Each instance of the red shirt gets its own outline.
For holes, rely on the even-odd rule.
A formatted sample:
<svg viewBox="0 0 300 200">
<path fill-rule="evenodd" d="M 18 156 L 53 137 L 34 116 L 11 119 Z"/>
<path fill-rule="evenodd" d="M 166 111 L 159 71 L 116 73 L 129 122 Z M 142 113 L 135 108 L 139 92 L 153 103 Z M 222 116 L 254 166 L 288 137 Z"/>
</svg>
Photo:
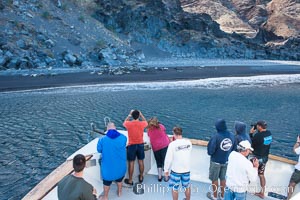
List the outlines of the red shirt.
<svg viewBox="0 0 300 200">
<path fill-rule="evenodd" d="M 148 125 L 147 121 L 142 121 L 135 120 L 131 121 L 125 121 L 123 124 L 123 126 L 127 129 L 128 133 L 128 145 L 137 144 L 143 144 L 144 142 L 143 140 L 144 130 L 147 126 Z"/>
</svg>

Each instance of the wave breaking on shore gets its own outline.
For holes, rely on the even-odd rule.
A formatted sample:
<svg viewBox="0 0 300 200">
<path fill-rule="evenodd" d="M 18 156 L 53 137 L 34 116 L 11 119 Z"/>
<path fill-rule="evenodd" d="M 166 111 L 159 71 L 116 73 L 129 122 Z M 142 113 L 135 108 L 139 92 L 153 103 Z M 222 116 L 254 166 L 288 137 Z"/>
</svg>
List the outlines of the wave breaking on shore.
<svg viewBox="0 0 300 200">
<path fill-rule="evenodd" d="M 272 87 L 281 85 L 292 84 L 300 84 L 300 74 L 282 74 L 278 75 L 264 75 L 245 77 L 228 77 L 210 78 L 194 80 L 172 81 L 145 82 L 131 83 L 120 83 L 98 84 L 89 85 L 71 86 L 57 87 L 38 89 L 18 91 L 4 92 L 7 93 L 24 93 L 28 92 L 49 93 L 67 93 L 78 92 L 82 93 L 97 92 L 110 92 L 119 91 L 142 90 L 157 90 L 180 89 L 215 89 L 234 88 L 267 87 Z"/>
</svg>

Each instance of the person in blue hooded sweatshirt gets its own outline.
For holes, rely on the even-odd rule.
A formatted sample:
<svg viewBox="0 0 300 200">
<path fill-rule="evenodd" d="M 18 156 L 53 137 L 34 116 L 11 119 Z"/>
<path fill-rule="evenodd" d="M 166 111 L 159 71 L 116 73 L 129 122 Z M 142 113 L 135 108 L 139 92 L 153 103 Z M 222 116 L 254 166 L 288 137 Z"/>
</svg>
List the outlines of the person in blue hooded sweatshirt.
<svg viewBox="0 0 300 200">
<path fill-rule="evenodd" d="M 100 200 L 107 200 L 110 187 L 113 181 L 117 182 L 118 191 L 117 189 L 118 196 L 121 196 L 122 190 L 122 181 L 126 173 L 127 168 L 126 149 L 127 137 L 117 131 L 114 123 L 109 122 L 107 126 L 107 130 L 108 130 L 106 134 L 103 138 L 99 139 L 97 146 L 97 152 L 102 153 L 101 166 L 101 173 L 103 180 L 104 194 L 100 196 Z"/>
<path fill-rule="evenodd" d="M 229 132 L 227 129 L 226 123 L 224 119 L 220 119 L 216 121 L 215 125 L 217 133 L 213 134 L 210 139 L 208 143 L 207 149 L 208 153 L 211 157 L 210 161 L 209 174 L 209 178 L 212 182 L 211 192 L 207 192 L 207 197 L 212 200 L 215 200 L 219 198 L 222 199 L 224 198 L 224 191 L 226 184 L 225 178 L 227 167 L 229 154 L 236 148 L 235 138 L 233 133 Z M 220 196 L 218 198 L 218 192 L 221 188 Z M 219 185 L 219 178 L 220 180 L 220 188 Z"/>
<path fill-rule="evenodd" d="M 236 121 L 234 125 L 235 133 L 236 131 L 235 139 L 235 143 L 238 144 L 242 141 L 246 140 L 250 142 L 251 145 L 252 142 L 250 138 L 250 136 L 247 132 L 246 134 L 246 124 L 242 122 L 238 121 Z"/>
</svg>

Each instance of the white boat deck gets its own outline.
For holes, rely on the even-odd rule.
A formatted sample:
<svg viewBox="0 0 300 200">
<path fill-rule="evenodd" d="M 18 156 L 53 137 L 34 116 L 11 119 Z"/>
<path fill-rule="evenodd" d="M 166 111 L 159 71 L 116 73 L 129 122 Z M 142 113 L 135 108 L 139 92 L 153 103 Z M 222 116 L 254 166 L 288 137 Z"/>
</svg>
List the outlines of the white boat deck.
<svg viewBox="0 0 300 200">
<path fill-rule="evenodd" d="M 143 194 L 136 194 L 133 192 L 133 188 L 123 183 L 123 189 L 121 197 L 117 197 L 117 187 L 115 183 L 112 184 L 109 194 L 109 199 L 112 200 L 116 199 L 120 200 L 124 199 L 128 199 L 132 200 L 137 199 L 141 199 L 145 200 L 149 199 L 153 200 L 166 199 L 172 199 L 172 192 L 168 187 L 168 183 L 163 181 L 158 183 L 157 176 L 157 170 L 155 161 L 152 150 L 145 150 L 145 171 L 143 184 L 138 186 L 139 192 L 143 186 L 144 192 Z M 205 146 L 197 145 L 193 145 L 191 169 L 191 199 L 203 200 L 207 199 L 207 192 L 210 192 L 210 180 L 208 179 L 209 163 L 209 157 Z M 293 165 L 286 163 L 270 159 L 267 165 L 266 173 L 267 187 L 267 192 L 265 193 L 272 191 L 278 194 L 286 195 L 286 186 L 288 185 L 290 176 L 294 169 Z M 93 154 L 93 164 L 87 167 L 84 171 L 84 179 L 95 187 L 99 196 L 103 191 L 103 187 L 99 164 L 98 162 L 100 154 L 96 152 L 96 146 L 99 139 L 95 139 L 69 157 L 70 160 L 73 156 L 79 153 L 86 155 Z M 56 187 L 42 199 L 46 200 L 53 200 L 57 199 L 57 187 Z M 138 164 L 136 160 L 133 179 L 134 183 L 138 181 Z M 300 186 L 297 185 L 293 200 L 299 200 L 300 192 Z M 260 198 L 254 195 L 249 193 L 246 200 L 260 200 Z M 179 191 L 179 200 L 183 199 L 185 196 L 183 191 Z M 276 198 L 265 196 L 265 200 L 276 200 L 284 198 Z M 257 186 L 258 182 L 251 183 L 252 186 Z M 144 139 L 148 144 L 149 139 L 145 138 Z M 125 135 L 126 135 L 126 131 L 120 131 Z M 129 177 L 126 173 L 125 178 Z"/>
<path fill-rule="evenodd" d="M 117 186 L 114 182 L 111 186 L 109 194 L 109 199 L 112 200 L 128 199 L 133 200 L 140 199 L 147 200 L 162 199 L 160 200 L 167 199 L 172 199 L 172 191 L 168 187 L 168 183 L 163 181 L 159 183 L 156 175 L 146 175 L 144 178 L 144 182 L 140 185 L 138 185 L 138 188 L 144 188 L 144 194 L 135 194 L 133 191 L 133 187 L 129 187 L 125 184 L 123 184 L 123 188 L 121 197 L 117 197 Z M 191 181 L 191 199 L 203 200 L 208 199 L 206 196 L 207 192 L 209 192 L 210 184 L 197 181 Z M 248 194 L 247 200 L 261 200 L 260 198 L 252 194 Z M 179 200 L 185 199 L 184 191 L 179 191 Z M 269 197 L 265 197 L 265 200 L 270 200 L 276 198 Z"/>
</svg>

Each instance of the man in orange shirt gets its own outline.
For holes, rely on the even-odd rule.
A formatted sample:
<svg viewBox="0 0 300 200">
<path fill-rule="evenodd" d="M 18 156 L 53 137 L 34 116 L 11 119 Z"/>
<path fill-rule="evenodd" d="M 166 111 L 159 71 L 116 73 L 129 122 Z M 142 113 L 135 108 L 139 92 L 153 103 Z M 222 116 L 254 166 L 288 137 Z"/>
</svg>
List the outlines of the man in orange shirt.
<svg viewBox="0 0 300 200">
<path fill-rule="evenodd" d="M 137 110 L 131 110 L 130 114 L 128 115 L 123 124 L 123 126 L 127 129 L 128 133 L 127 159 L 129 163 L 128 171 L 129 177 L 129 178 L 124 181 L 125 183 L 129 185 L 133 185 L 133 181 L 132 178 L 134 170 L 134 162 L 137 156 L 138 159 L 139 169 L 140 172 L 139 179 L 140 184 L 143 181 L 144 165 L 144 161 L 143 161 L 145 157 L 144 150 L 144 143 L 143 138 L 144 130 L 147 126 L 148 124 L 145 118 L 141 112 Z M 132 119 L 134 120 L 130 121 L 130 117 L 134 118 Z M 141 122 L 139 119 L 140 117 L 142 120 Z"/>
</svg>

